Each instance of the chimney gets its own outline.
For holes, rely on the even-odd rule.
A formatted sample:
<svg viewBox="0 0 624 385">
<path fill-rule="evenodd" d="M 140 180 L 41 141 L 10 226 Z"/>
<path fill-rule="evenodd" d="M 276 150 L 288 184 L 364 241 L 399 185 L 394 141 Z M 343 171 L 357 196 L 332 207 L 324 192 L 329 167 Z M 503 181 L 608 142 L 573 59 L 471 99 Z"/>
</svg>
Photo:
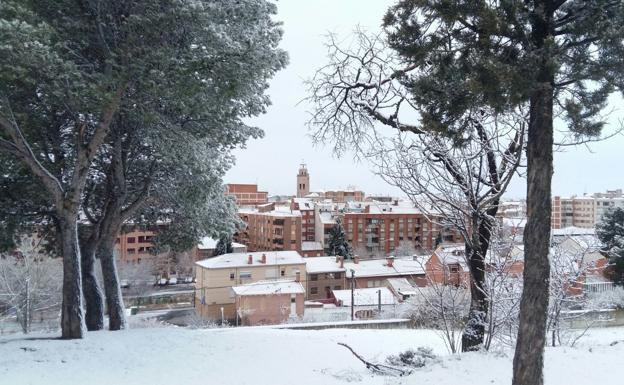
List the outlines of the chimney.
<svg viewBox="0 0 624 385">
<path fill-rule="evenodd" d="M 295 276 L 295 282 L 299 282 L 301 281 L 300 278 L 300 272 L 298 271 L 296 271 Z"/>
<path fill-rule="evenodd" d="M 248 256 L 248 260 L 247 263 L 251 265 L 252 263 L 253 265 L 253 256 L 251 254 Z"/>
<path fill-rule="evenodd" d="M 393 256 L 389 256 L 386 258 L 387 264 L 387 266 L 391 268 L 393 267 L 394 258 Z"/>
<path fill-rule="evenodd" d="M 342 257 L 340 257 L 340 268 L 344 268 L 344 258 Z"/>
<path fill-rule="evenodd" d="M 261 258 L 261 262 L 262 264 L 266 264 L 266 254 L 263 253 Z"/>
<path fill-rule="evenodd" d="M 359 256 L 357 255 L 356 254 L 353 258 L 353 262 L 354 264 L 358 264 L 359 262 Z"/>
</svg>

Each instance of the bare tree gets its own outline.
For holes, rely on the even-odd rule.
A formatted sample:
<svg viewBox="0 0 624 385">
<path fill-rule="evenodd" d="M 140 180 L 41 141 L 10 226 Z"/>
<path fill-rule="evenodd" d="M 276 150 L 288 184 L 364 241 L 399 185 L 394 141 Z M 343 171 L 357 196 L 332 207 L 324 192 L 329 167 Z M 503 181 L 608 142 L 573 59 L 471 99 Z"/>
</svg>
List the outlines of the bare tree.
<svg viewBox="0 0 624 385">
<path fill-rule="evenodd" d="M 466 316 L 470 303 L 469 292 L 465 286 L 460 285 L 456 286 L 430 282 L 427 286 L 422 288 L 418 288 L 418 294 L 409 298 L 407 302 L 404 306 L 407 308 L 404 314 L 411 319 L 415 326 L 430 328 L 436 330 L 444 342 L 450 353 L 457 353 L 461 347 L 461 330 L 465 327 L 466 321 Z"/>
<path fill-rule="evenodd" d="M 439 127 L 427 125 L 426 119 L 414 124 L 408 122 L 423 113 L 411 102 L 410 93 L 401 81 L 415 68 L 399 61 L 395 53 L 387 49 L 382 38 L 356 31 L 351 49 L 345 51 L 332 35 L 328 46 L 330 63 L 319 70 L 313 79 L 308 82 L 313 111 L 309 124 L 313 127 L 315 139 L 321 143 L 331 139 L 335 144 L 335 150 L 339 155 L 347 148 L 354 148 L 358 156 L 366 158 L 385 181 L 399 188 L 435 223 L 456 229 L 464 237 L 466 258 L 471 272 L 471 303 L 468 321 L 462 337 L 462 349 L 467 350 L 479 349 L 483 343 L 488 304 L 485 283 L 485 269 L 484 258 L 488 250 L 501 197 L 521 164 L 526 122 L 526 112 L 520 109 L 504 114 L 482 107 L 468 112 L 460 135 L 442 134 Z"/>
<path fill-rule="evenodd" d="M 23 240 L 19 251 L 11 255 L 0 255 L 0 301 L 15 311 L 19 323 L 24 333 L 29 333 L 35 315 L 45 311 L 58 311 L 61 303 L 62 274 L 62 262 L 58 259 L 51 258 L 47 255 L 40 253 L 32 240 Z"/>
</svg>

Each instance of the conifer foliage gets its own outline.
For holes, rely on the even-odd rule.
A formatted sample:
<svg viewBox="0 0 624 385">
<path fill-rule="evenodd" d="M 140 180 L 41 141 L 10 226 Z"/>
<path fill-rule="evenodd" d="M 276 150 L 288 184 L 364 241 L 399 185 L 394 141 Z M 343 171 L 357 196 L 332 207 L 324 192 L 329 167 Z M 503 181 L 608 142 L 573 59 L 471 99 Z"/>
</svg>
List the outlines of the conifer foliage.
<svg viewBox="0 0 624 385">
<path fill-rule="evenodd" d="M 335 225 L 330 231 L 328 245 L 327 249 L 330 255 L 341 256 L 345 258 L 352 258 L 352 250 L 346 238 L 345 232 L 340 219 L 337 219 Z"/>
</svg>

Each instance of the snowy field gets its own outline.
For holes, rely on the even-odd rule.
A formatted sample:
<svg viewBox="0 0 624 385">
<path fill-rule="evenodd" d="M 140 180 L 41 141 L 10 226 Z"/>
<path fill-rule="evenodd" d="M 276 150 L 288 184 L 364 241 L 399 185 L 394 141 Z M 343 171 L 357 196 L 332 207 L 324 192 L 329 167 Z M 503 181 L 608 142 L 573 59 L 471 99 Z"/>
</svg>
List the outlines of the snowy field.
<svg viewBox="0 0 624 385">
<path fill-rule="evenodd" d="M 61 341 L 50 335 L 27 336 L 17 335 L 0 338 L 0 384 L 60 384 L 189 384 L 263 385 L 289 384 L 308 385 L 360 383 L 365 384 L 428 384 L 447 385 L 510 384 L 512 352 L 474 353 L 450 356 L 438 336 L 433 332 L 425 330 L 372 330 L 338 329 L 312 331 L 251 328 L 196 330 L 173 327 L 135 329 L 119 332 L 91 332 L 85 340 Z M 546 348 L 546 385 L 593 384 L 624 384 L 624 328 L 593 329 L 576 347 Z M 396 378 L 373 375 L 346 349 L 336 342 L 345 342 L 370 361 L 383 362 L 387 355 L 397 353 L 411 347 L 428 346 L 443 357 L 441 363 L 417 370 L 408 377 Z"/>
</svg>

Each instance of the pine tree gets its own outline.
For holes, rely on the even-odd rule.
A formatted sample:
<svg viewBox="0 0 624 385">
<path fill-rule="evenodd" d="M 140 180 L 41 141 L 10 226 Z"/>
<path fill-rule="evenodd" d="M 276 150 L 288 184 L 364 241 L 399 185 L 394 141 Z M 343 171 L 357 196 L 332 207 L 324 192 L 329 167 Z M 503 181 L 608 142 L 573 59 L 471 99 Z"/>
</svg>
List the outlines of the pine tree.
<svg viewBox="0 0 624 385">
<path fill-rule="evenodd" d="M 601 222 L 597 224 L 596 229 L 597 236 L 604 245 L 603 250 L 609 258 L 610 263 L 607 269 L 607 273 L 616 284 L 624 285 L 624 209 L 620 208 L 616 208 L 607 212 L 604 216 Z"/>
<path fill-rule="evenodd" d="M 551 203 L 551 184 L 553 171 L 554 117 L 559 116 L 567 123 L 572 141 L 580 142 L 599 136 L 604 124 L 601 114 L 611 93 L 624 89 L 624 4 L 620 1 L 601 0 L 469 1 L 449 1 L 401 0 L 387 12 L 383 23 L 387 43 L 396 55 L 385 55 L 381 68 L 392 73 L 387 77 L 377 77 L 364 70 L 348 68 L 348 59 L 330 66 L 340 81 L 312 87 L 320 107 L 310 123 L 318 126 L 317 140 L 335 137 L 338 150 L 344 150 L 350 143 L 358 150 L 377 137 L 364 130 L 380 123 L 395 129 L 398 135 L 418 134 L 426 131 L 452 137 L 459 147 L 468 137 L 468 130 L 485 115 L 507 113 L 520 109 L 528 110 L 527 129 L 527 210 L 530 214 L 524 232 L 525 255 L 524 286 L 521 304 L 519 332 L 514 359 L 512 384 L 543 384 L 543 347 L 545 343 L 550 268 L 547 257 L 550 245 Z M 399 111 L 415 108 L 416 122 L 398 118 Z M 360 62 L 363 67 L 370 61 L 365 55 Z M 363 48 L 362 55 L 370 54 Z"/>
<path fill-rule="evenodd" d="M 337 219 L 335 224 L 330 231 L 329 235 L 328 246 L 327 248 L 330 255 L 341 256 L 345 258 L 352 258 L 352 250 L 348 242 L 343 228 L 340 219 Z"/>
<path fill-rule="evenodd" d="M 225 254 L 232 253 L 233 251 L 232 239 L 231 236 L 226 234 L 227 235 L 221 235 L 217 243 L 214 251 L 213 256 L 217 256 Z"/>
</svg>

